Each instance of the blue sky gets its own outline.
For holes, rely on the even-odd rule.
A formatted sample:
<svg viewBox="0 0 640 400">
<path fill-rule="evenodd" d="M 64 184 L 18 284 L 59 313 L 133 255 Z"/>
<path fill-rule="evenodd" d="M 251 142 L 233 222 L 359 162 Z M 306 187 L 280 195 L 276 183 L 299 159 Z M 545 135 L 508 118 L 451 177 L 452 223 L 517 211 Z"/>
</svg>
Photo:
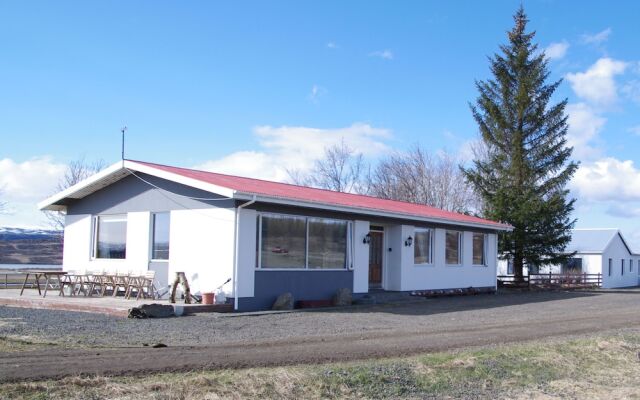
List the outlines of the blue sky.
<svg viewBox="0 0 640 400">
<path fill-rule="evenodd" d="M 484 2 L 205 2 L 120 1 L 99 2 L 4 2 L 0 4 L 0 88 L 0 134 L 4 140 L 0 152 L 0 181 L 8 207 L 0 217 L 0 225 L 33 226 L 46 224 L 34 204 L 52 191 L 67 162 L 80 157 L 116 162 L 120 157 L 119 128 L 127 124 L 127 156 L 131 158 L 273 179 L 284 179 L 286 168 L 309 168 L 324 146 L 343 139 L 371 160 L 418 142 L 435 152 L 443 148 L 465 156 L 478 132 L 467 105 L 476 98 L 474 80 L 489 77 L 487 57 L 497 51 L 512 26 L 512 15 L 520 4 L 520 0 Z M 579 227 L 619 227 L 640 246 L 640 56 L 638 49 L 640 2 L 609 2 L 523 1 L 541 49 L 547 49 L 553 79 L 565 79 L 555 99 L 569 98 L 570 139 L 582 164 L 571 187 L 580 204 L 576 213 Z"/>
</svg>

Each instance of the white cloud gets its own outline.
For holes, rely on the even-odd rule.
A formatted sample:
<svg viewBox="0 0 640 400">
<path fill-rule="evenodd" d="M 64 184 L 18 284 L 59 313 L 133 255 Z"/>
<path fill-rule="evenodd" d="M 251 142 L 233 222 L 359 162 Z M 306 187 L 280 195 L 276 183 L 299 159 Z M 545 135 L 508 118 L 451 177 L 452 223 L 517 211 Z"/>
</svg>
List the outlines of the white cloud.
<svg viewBox="0 0 640 400">
<path fill-rule="evenodd" d="M 583 43 L 587 44 L 591 44 L 598 45 L 603 43 L 607 41 L 612 32 L 612 28 L 607 28 L 602 31 L 595 34 L 583 34 L 581 37 Z"/>
<path fill-rule="evenodd" d="M 622 87 L 622 91 L 626 97 L 635 102 L 640 104 L 640 80 L 635 79 L 629 81 Z"/>
<path fill-rule="evenodd" d="M 567 74 L 566 77 L 577 96 L 599 105 L 606 105 L 614 103 L 617 99 L 617 87 L 614 78 L 615 76 L 623 73 L 627 67 L 629 63 L 604 57 L 598 60 L 586 72 L 571 73 Z"/>
<path fill-rule="evenodd" d="M 4 213 L 0 215 L 0 226 L 28 226 L 32 227 L 45 225 L 42 213 L 37 208 L 37 203 L 54 193 L 56 185 L 66 169 L 66 165 L 54 162 L 50 157 L 37 157 L 26 161 L 20 162 L 7 158 L 0 160 L 0 199 L 8 204 Z"/>
<path fill-rule="evenodd" d="M 393 52 L 388 49 L 376 51 L 369 53 L 369 56 L 381 58 L 387 60 L 393 60 L 394 56 Z"/>
<path fill-rule="evenodd" d="M 331 41 L 327 43 L 326 42 L 326 47 L 330 49 L 336 49 L 340 47 L 335 43 L 336 42 Z"/>
<path fill-rule="evenodd" d="M 315 160 L 319 159 L 323 156 L 325 148 L 338 143 L 343 139 L 348 146 L 367 157 L 375 157 L 390 149 L 384 142 L 391 138 L 390 132 L 384 129 L 372 127 L 370 124 L 356 123 L 348 127 L 335 129 L 322 129 L 306 127 L 283 126 L 279 127 L 261 126 L 254 128 L 254 134 L 259 139 L 260 149 L 253 151 L 242 151 L 234 153 L 220 159 L 208 161 L 196 166 L 195 168 L 211 171 L 285 182 L 288 178 L 287 170 L 309 170 L 313 165 Z"/>
<path fill-rule="evenodd" d="M 309 100 L 314 103 L 318 103 L 320 98 L 321 97 L 327 94 L 328 92 L 325 88 L 316 84 L 315 83 L 312 87 L 308 97 Z"/>
<path fill-rule="evenodd" d="M 617 217 L 622 218 L 635 218 L 640 217 L 640 207 L 635 207 L 631 206 L 631 208 L 628 204 L 616 203 L 612 203 L 606 210 L 607 214 Z"/>
<path fill-rule="evenodd" d="M 552 43 L 545 48 L 544 52 L 547 58 L 551 60 L 555 60 L 564 58 L 570 45 L 566 40 L 561 42 Z"/>
<path fill-rule="evenodd" d="M 628 129 L 628 131 L 636 135 L 640 136 L 640 125 L 638 125 L 633 127 L 632 127 Z"/>
<path fill-rule="evenodd" d="M 611 157 L 607 157 L 591 163 L 581 165 L 573 178 L 571 186 L 574 191 L 579 194 L 580 199 L 584 201 L 591 202 L 611 201 L 616 202 L 636 202 L 640 201 L 640 170 L 635 167 L 632 160 L 622 161 Z"/>
<path fill-rule="evenodd" d="M 568 145 L 574 147 L 573 157 L 580 160 L 590 159 L 600 155 L 600 150 L 593 145 L 603 127 L 607 120 L 601 116 L 591 107 L 584 103 L 567 104 L 566 110 L 568 117 L 568 132 L 567 137 Z"/>
</svg>

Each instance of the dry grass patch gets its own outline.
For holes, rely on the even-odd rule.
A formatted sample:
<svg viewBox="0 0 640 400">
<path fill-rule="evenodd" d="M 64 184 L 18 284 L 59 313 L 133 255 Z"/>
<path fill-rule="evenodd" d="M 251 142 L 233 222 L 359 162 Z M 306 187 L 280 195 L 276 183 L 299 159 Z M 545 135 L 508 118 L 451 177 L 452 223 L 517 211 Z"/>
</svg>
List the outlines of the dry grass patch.
<svg viewBox="0 0 640 400">
<path fill-rule="evenodd" d="M 4 397 L 20 399 L 149 399 L 165 400 L 182 399 L 315 399 L 338 398 L 356 399 L 365 398 L 493 398 L 541 399 L 554 398 L 640 398 L 637 389 L 640 385 L 640 332 L 571 340 L 541 341 L 524 344 L 437 353 L 407 358 L 322 365 L 156 374 L 137 377 L 79 377 L 31 383 L 17 383 L 1 385 L 0 390 Z"/>
</svg>

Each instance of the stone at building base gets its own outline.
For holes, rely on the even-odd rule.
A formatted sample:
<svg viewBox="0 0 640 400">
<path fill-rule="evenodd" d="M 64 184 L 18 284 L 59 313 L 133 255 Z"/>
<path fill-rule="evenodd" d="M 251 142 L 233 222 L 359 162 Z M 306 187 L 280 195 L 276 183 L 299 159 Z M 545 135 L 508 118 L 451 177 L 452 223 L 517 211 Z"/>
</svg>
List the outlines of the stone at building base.
<svg viewBox="0 0 640 400">
<path fill-rule="evenodd" d="M 166 318 L 175 316 L 174 308 L 170 305 L 154 304 L 145 304 L 138 307 L 134 307 L 129 310 L 128 318 L 142 319 L 149 318 Z"/>
<path fill-rule="evenodd" d="M 292 293 L 287 292 L 282 294 L 277 298 L 272 307 L 272 310 L 293 310 L 294 306 L 294 299 Z"/>
<path fill-rule="evenodd" d="M 352 293 L 350 289 L 346 288 L 340 288 L 336 293 L 333 298 L 333 305 L 336 306 L 350 306 L 352 303 Z"/>
</svg>

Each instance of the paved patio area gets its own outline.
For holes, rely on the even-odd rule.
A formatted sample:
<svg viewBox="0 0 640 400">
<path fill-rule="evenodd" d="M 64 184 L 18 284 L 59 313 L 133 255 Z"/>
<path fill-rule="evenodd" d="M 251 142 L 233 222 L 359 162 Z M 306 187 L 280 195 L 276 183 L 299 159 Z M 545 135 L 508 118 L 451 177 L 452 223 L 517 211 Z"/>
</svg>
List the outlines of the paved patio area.
<svg viewBox="0 0 640 400">
<path fill-rule="evenodd" d="M 36 289 L 25 289 L 22 297 L 19 289 L 0 289 L 0 306 L 8 306 L 28 308 L 74 311 L 82 312 L 97 313 L 121 317 L 127 317 L 129 308 L 138 307 L 144 304 L 170 304 L 168 300 L 154 300 L 150 299 L 128 300 L 122 297 L 114 297 L 108 296 L 100 297 L 70 296 L 59 296 L 56 290 L 50 290 L 44 299 Z M 228 308 L 223 310 L 218 305 L 186 304 L 178 302 L 173 305 L 177 314 L 190 314 L 206 312 L 229 312 Z"/>
</svg>

